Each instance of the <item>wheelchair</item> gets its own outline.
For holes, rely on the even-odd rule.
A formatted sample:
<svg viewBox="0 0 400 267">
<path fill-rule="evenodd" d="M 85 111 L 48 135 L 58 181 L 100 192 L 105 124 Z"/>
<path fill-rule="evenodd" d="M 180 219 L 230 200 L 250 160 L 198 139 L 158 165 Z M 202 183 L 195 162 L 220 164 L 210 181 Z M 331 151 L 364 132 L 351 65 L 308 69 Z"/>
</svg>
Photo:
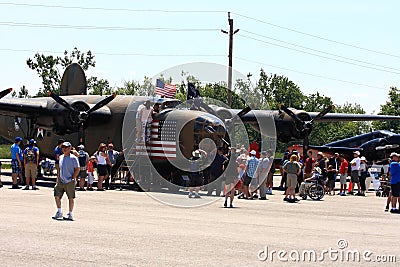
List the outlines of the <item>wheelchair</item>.
<svg viewBox="0 0 400 267">
<path fill-rule="evenodd" d="M 306 200 L 308 196 L 309 197 L 313 200 L 320 200 L 324 197 L 325 193 L 324 183 L 324 179 L 321 174 L 319 176 L 310 181 L 304 182 L 304 192 L 300 193 L 300 197 L 301 196 L 303 200 Z"/>
</svg>

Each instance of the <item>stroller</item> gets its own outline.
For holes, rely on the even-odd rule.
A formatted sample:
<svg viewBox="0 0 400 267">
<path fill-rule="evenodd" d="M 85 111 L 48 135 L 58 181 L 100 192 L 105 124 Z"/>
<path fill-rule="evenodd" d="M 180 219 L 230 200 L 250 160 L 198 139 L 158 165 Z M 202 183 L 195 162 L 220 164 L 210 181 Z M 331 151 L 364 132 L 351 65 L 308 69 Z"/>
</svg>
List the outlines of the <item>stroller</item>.
<svg viewBox="0 0 400 267">
<path fill-rule="evenodd" d="M 41 166 L 45 175 L 54 175 L 55 164 L 50 159 L 46 158 L 41 162 Z"/>
<path fill-rule="evenodd" d="M 390 181 L 387 177 L 386 175 L 382 175 L 380 180 L 380 184 L 376 191 L 376 196 L 379 197 L 388 197 L 390 192 Z"/>
</svg>

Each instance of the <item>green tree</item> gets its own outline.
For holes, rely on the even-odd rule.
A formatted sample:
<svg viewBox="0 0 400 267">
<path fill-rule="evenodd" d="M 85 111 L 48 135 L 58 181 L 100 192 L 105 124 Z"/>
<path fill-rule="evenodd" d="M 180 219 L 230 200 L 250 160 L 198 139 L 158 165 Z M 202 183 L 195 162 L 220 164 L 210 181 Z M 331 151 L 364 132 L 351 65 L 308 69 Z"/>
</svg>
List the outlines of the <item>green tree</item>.
<svg viewBox="0 0 400 267">
<path fill-rule="evenodd" d="M 62 75 L 62 71 L 69 65 L 74 62 L 78 63 L 82 68 L 85 71 L 89 69 L 89 67 L 95 67 L 95 63 L 94 56 L 90 50 L 85 54 L 80 51 L 75 47 L 70 54 L 66 49 L 64 52 L 64 56 L 62 57 L 50 55 L 46 55 L 37 53 L 35 54 L 33 59 L 29 58 L 26 62 L 29 68 L 36 71 L 39 76 L 42 80 L 43 88 L 39 88 L 38 96 L 47 96 L 47 92 L 52 92 L 58 94 L 60 93 L 60 87 Z M 95 86 L 100 86 L 96 84 Z"/>
<path fill-rule="evenodd" d="M 257 86 L 261 92 L 263 99 L 267 102 L 271 109 L 277 109 L 279 104 L 283 104 L 289 107 L 300 109 L 302 108 L 305 97 L 300 89 L 294 82 L 283 76 L 280 76 L 276 74 L 268 76 L 262 68 L 260 71 L 260 78 L 257 84 Z"/>
<path fill-rule="evenodd" d="M 112 93 L 112 89 L 110 86 L 108 81 L 104 79 L 99 79 L 96 77 L 90 77 L 88 80 L 88 90 L 89 94 L 94 95 L 111 95 Z"/>
<path fill-rule="evenodd" d="M 382 115 L 389 115 L 400 116 L 400 93 L 399 89 L 396 88 L 398 87 L 391 87 L 388 95 L 389 99 L 385 104 L 381 105 L 380 112 L 377 114 Z M 373 127 L 376 129 L 393 131 L 397 133 L 400 132 L 400 121 L 386 120 L 388 121 L 376 121 L 372 123 Z"/>
</svg>

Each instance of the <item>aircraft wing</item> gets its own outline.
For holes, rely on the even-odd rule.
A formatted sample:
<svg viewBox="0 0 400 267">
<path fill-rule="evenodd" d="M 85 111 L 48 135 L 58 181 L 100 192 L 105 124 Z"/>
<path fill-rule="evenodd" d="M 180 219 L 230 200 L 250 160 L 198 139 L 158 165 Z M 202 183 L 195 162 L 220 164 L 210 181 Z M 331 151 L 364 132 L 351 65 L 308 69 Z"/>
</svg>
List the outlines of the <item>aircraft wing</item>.
<svg viewBox="0 0 400 267">
<path fill-rule="evenodd" d="M 325 146 L 314 146 L 310 145 L 309 147 L 310 149 L 314 149 L 323 152 L 340 153 L 347 154 L 351 154 L 355 151 L 360 151 L 360 152 L 364 149 L 360 148 L 341 147 Z"/>
<path fill-rule="evenodd" d="M 378 115 L 356 114 L 334 113 L 329 113 L 324 116 L 314 120 L 317 122 L 327 122 L 348 121 L 368 121 L 387 120 L 400 120 L 400 116 L 382 115 Z M 312 118 L 316 117 L 318 113 L 316 112 L 308 112 L 308 113 L 311 117 Z"/>
<path fill-rule="evenodd" d="M 8 116 L 27 117 L 27 118 L 39 116 L 53 116 L 58 113 L 65 112 L 66 110 L 65 108 L 57 103 L 49 97 L 43 97 L 39 98 L 32 98 L 28 99 L 24 98 L 4 98 L 0 100 L 0 115 Z M 108 107 L 104 106 L 90 114 L 96 117 L 111 116 L 111 112 Z M 89 108 L 95 105 L 93 104 L 88 104 Z"/>
</svg>

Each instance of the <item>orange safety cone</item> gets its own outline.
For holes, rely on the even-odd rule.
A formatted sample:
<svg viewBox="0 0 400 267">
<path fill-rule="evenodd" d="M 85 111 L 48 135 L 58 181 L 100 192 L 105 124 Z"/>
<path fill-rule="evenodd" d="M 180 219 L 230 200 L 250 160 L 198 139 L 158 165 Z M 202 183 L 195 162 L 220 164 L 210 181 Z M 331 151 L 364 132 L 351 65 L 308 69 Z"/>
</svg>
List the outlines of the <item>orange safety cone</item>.
<svg viewBox="0 0 400 267">
<path fill-rule="evenodd" d="M 353 184 L 351 180 L 349 183 L 348 189 L 348 193 L 352 192 L 353 188 Z"/>
</svg>

